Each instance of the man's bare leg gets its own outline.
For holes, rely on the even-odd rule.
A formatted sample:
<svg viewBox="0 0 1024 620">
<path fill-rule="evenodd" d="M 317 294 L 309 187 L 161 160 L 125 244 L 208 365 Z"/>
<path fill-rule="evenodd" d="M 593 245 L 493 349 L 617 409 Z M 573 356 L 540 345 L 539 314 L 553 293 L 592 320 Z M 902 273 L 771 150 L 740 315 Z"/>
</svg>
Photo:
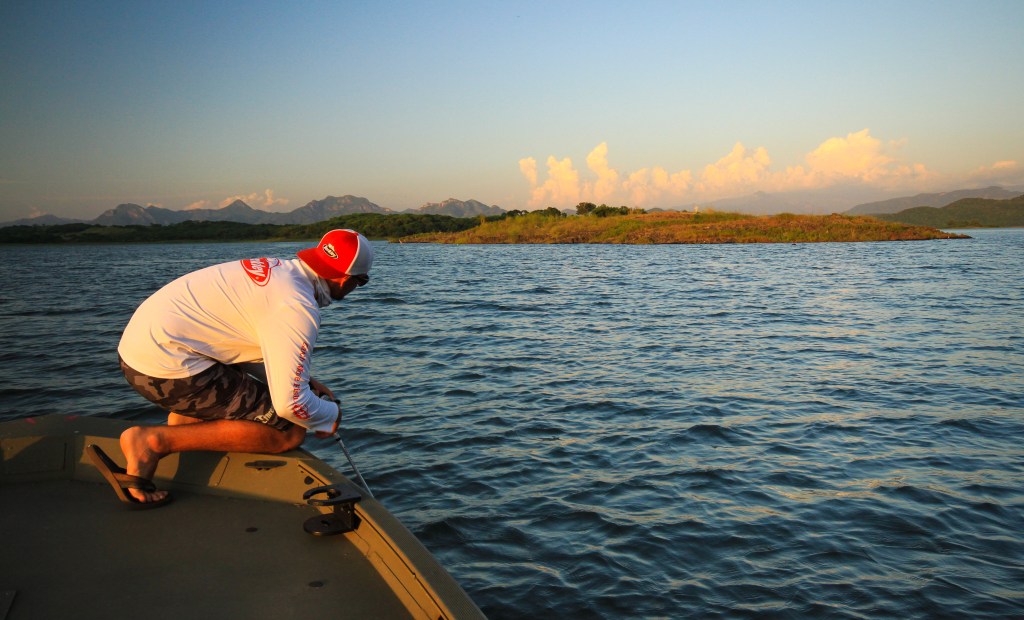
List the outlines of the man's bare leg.
<svg viewBox="0 0 1024 620">
<path fill-rule="evenodd" d="M 188 417 L 172 414 L 168 420 L 169 426 L 140 426 L 129 428 L 120 436 L 120 444 L 127 461 L 126 470 L 129 474 L 149 479 L 153 477 L 160 459 L 172 453 L 191 451 L 229 451 L 267 453 L 278 453 L 299 447 L 305 436 L 305 429 L 297 425 L 285 432 L 257 422 L 244 420 L 184 421 L 176 419 Z M 127 489 L 131 494 L 142 502 L 158 501 L 167 496 L 166 490 L 146 493 L 136 489 Z"/>
</svg>

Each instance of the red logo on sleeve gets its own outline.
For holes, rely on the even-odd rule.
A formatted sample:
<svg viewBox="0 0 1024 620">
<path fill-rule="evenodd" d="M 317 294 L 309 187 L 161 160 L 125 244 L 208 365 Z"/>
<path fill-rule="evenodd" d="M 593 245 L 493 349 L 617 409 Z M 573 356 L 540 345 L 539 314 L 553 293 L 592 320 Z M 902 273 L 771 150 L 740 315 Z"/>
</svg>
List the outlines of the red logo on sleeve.
<svg viewBox="0 0 1024 620">
<path fill-rule="evenodd" d="M 272 273 L 272 269 L 280 264 L 279 259 L 258 258 L 254 259 L 246 259 L 239 261 L 246 273 L 257 286 L 264 286 L 268 283 Z"/>
</svg>

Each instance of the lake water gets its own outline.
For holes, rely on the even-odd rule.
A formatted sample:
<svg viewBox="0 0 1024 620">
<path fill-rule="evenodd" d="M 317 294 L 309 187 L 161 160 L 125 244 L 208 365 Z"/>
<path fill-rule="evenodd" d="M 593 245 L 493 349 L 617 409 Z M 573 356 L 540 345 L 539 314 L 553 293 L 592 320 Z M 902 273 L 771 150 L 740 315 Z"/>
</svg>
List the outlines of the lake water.
<svg viewBox="0 0 1024 620">
<path fill-rule="evenodd" d="M 692 617 L 973 618 L 1024 615 L 1024 230 L 983 230 L 970 240 L 855 244 L 676 246 L 454 246 L 378 244 L 372 283 L 326 311 L 313 373 L 340 393 L 346 412 L 343 436 L 373 492 L 425 543 L 491 618 Z M 117 368 L 116 341 L 138 302 L 179 274 L 216 262 L 261 256 L 291 257 L 304 243 L 240 243 L 17 247 L 0 247 L 7 274 L 0 296 L 0 418 L 70 412 L 156 422 L 163 417 L 127 387 Z M 349 469 L 336 444 L 311 439 L 306 446 L 343 472 Z"/>
</svg>

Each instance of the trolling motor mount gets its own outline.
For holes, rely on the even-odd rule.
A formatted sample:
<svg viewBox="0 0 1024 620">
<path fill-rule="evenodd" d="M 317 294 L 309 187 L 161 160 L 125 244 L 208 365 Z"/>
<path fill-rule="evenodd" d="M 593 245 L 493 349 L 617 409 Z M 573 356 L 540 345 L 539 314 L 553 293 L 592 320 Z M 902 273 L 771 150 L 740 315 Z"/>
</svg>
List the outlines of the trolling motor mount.
<svg viewBox="0 0 1024 620">
<path fill-rule="evenodd" d="M 313 506 L 329 506 L 333 508 L 332 512 L 315 516 L 306 520 L 303 527 L 306 532 L 315 536 L 327 536 L 341 534 L 355 530 L 359 526 L 360 521 L 354 510 L 354 504 L 362 499 L 361 493 L 354 485 L 347 483 L 338 483 L 310 489 L 304 492 L 303 497 L 307 504 Z M 322 498 L 314 497 L 321 494 L 326 496 Z"/>
</svg>

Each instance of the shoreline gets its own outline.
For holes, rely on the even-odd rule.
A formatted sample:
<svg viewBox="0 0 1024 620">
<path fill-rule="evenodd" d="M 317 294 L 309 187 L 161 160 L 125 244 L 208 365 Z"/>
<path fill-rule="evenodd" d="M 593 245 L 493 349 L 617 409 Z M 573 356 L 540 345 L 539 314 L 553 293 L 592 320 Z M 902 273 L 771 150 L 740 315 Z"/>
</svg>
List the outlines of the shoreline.
<svg viewBox="0 0 1024 620">
<path fill-rule="evenodd" d="M 533 213 L 496 221 L 482 221 L 475 227 L 463 231 L 444 233 L 424 233 L 399 238 L 400 243 L 478 244 L 616 244 L 639 245 L 684 244 L 793 243 L 907 241 L 945 239 L 970 239 L 968 235 L 943 231 L 935 228 L 890 222 L 867 216 L 827 215 L 787 215 L 757 216 L 724 212 L 663 212 L 650 214 L 632 214 L 603 217 L 585 216 L 557 216 L 541 213 Z"/>
<path fill-rule="evenodd" d="M 630 245 L 772 243 L 862 242 L 972 238 L 966 234 L 943 231 L 932 227 L 891 222 L 868 216 L 787 214 L 760 216 L 726 212 L 669 212 L 598 215 L 566 215 L 548 210 L 543 212 L 529 212 L 497 218 L 414 218 L 408 222 L 416 226 L 383 226 L 403 222 L 383 216 L 367 218 L 344 216 L 312 226 L 276 227 L 220 222 L 202 222 L 163 227 L 63 225 L 37 228 L 17 227 L 0 231 L 0 245 L 90 244 L 133 243 L 303 242 L 316 239 L 331 228 L 355 228 L 371 239 L 402 243 L 480 244 L 624 244 Z"/>
</svg>

